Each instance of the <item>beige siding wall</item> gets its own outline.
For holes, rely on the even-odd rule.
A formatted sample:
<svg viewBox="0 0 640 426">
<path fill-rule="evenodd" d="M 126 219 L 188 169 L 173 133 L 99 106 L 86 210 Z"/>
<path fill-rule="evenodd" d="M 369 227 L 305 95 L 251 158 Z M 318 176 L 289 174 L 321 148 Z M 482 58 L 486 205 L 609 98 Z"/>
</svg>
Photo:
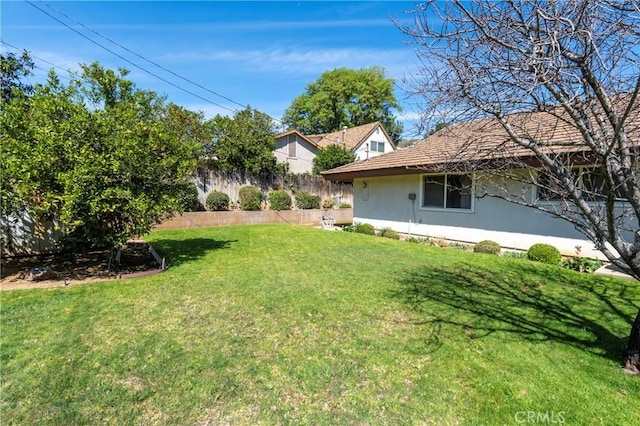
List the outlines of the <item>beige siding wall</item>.
<svg viewBox="0 0 640 426">
<path fill-rule="evenodd" d="M 290 135 L 276 140 L 276 149 L 274 153 L 278 163 L 289 163 L 289 172 L 295 174 L 312 173 L 312 163 L 317 151 L 316 148 L 300 138 L 296 135 Z M 289 136 L 296 139 L 295 156 L 290 156 L 289 141 Z"/>
</svg>

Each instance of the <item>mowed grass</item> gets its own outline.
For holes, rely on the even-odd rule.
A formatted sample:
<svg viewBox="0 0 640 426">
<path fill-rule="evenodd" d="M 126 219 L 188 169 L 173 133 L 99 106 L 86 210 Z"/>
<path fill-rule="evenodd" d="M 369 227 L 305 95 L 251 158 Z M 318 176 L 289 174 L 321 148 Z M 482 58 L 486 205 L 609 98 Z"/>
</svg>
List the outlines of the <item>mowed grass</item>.
<svg viewBox="0 0 640 426">
<path fill-rule="evenodd" d="M 575 425 L 636 425 L 640 419 L 640 378 L 622 374 L 620 364 L 626 338 L 640 301 L 640 286 L 636 282 L 591 276 L 521 260 L 500 258 L 362 235 L 291 226 L 248 226 L 155 232 L 145 238 L 172 264 L 163 275 L 47 290 L 1 292 L 1 424 L 168 424 L 191 425 L 244 424 L 412 424 L 467 425 L 524 424 L 522 420 Z"/>
</svg>

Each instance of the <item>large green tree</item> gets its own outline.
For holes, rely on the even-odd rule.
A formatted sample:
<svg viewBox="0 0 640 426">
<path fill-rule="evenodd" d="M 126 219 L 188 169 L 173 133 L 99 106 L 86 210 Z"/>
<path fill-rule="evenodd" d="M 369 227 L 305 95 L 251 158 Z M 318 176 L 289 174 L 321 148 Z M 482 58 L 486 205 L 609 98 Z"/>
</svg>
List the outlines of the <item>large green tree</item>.
<svg viewBox="0 0 640 426">
<path fill-rule="evenodd" d="M 332 144 L 323 149 L 319 149 L 313 160 L 313 174 L 318 174 L 323 171 L 328 170 L 347 164 L 352 163 L 356 158 L 356 154 L 345 148 L 336 144 Z"/>
<path fill-rule="evenodd" d="M 218 115 L 207 123 L 213 134 L 210 144 L 205 147 L 211 158 L 216 159 L 210 163 L 212 167 L 223 170 L 245 172 L 256 174 L 274 172 L 276 165 L 276 160 L 273 152 L 275 148 L 275 129 L 273 121 L 268 115 L 248 107 L 235 113 L 233 117 Z"/>
<path fill-rule="evenodd" d="M 23 81 L 24 77 L 31 76 L 34 64 L 28 52 L 24 51 L 20 56 L 10 53 L 0 55 L 0 96 L 4 102 L 8 102 L 16 96 L 23 95 L 30 95 L 33 91 L 33 86 Z"/>
<path fill-rule="evenodd" d="M 154 92 L 137 89 L 126 77 L 127 70 L 112 71 L 95 64 L 81 66 L 83 71 L 73 77 L 68 85 L 62 84 L 54 72 L 50 72 L 48 83 L 36 86 L 32 97 L 16 97 L 8 101 L 3 100 L 0 115 L 0 132 L 3 166 L 1 170 L 2 186 L 0 193 L 3 215 L 24 214 L 52 220 L 63 229 L 67 242 L 86 246 L 117 247 L 133 236 L 147 233 L 152 226 L 181 209 L 180 204 L 189 185 L 187 178 L 195 167 L 201 146 L 185 135 L 180 127 L 174 125 L 175 115 Z"/>
<path fill-rule="evenodd" d="M 294 99 L 291 105 L 285 112 L 283 123 L 304 133 L 309 134 L 328 133 L 339 130 L 346 126 L 351 127 L 370 123 L 376 121 L 380 121 L 395 142 L 399 141 L 403 130 L 402 124 L 398 122 L 393 114 L 393 110 L 401 110 L 394 93 L 394 80 L 385 76 L 385 70 L 380 67 L 371 67 L 356 70 L 344 68 L 337 69 L 323 73 L 319 79 L 307 86 L 305 93 Z"/>
</svg>

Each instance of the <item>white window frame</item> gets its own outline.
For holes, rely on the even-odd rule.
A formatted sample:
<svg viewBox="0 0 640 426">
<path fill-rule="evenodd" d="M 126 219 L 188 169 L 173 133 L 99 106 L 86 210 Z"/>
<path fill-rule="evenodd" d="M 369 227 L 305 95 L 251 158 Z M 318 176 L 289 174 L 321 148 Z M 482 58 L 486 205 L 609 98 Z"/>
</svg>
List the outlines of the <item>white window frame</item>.
<svg viewBox="0 0 640 426">
<path fill-rule="evenodd" d="M 371 141 L 369 145 L 369 151 L 372 152 L 384 153 L 385 151 L 385 142 L 375 141 Z M 374 145 L 375 143 L 376 149 L 373 149 Z M 382 150 L 378 149 L 381 147 Z"/>
<path fill-rule="evenodd" d="M 440 211 L 464 213 L 474 213 L 475 209 L 475 189 L 476 179 L 474 174 L 470 173 L 433 173 L 427 174 L 420 175 L 420 202 L 419 209 L 427 211 Z M 467 176 L 471 178 L 470 199 L 470 208 L 463 208 L 447 207 L 447 194 L 448 180 L 449 176 Z M 425 178 L 432 176 L 444 177 L 443 194 L 443 207 L 425 206 L 424 188 Z"/>
</svg>

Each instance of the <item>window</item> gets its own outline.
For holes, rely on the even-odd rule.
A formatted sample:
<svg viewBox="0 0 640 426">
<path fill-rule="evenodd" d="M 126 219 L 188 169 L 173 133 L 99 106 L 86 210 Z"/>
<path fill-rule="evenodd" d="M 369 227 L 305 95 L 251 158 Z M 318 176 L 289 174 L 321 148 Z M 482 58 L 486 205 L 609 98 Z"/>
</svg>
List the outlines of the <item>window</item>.
<svg viewBox="0 0 640 426">
<path fill-rule="evenodd" d="M 297 153 L 296 152 L 297 143 L 295 135 L 289 135 L 288 138 L 288 157 L 292 157 L 295 158 Z"/>
<path fill-rule="evenodd" d="M 582 170 L 582 198 L 588 201 L 603 201 L 611 193 L 611 189 L 602 172 L 599 168 L 593 167 L 584 167 Z M 614 198 L 622 198 L 623 196 L 619 189 L 614 188 L 613 192 L 614 194 Z"/>
<path fill-rule="evenodd" d="M 542 171 L 538 176 L 537 186 L 538 184 L 537 192 L 539 200 L 548 201 L 556 201 L 566 197 L 566 192 L 562 188 L 559 182 L 552 175 L 545 171 Z"/>
<path fill-rule="evenodd" d="M 591 201 L 603 201 L 610 192 L 610 189 L 600 169 L 592 166 L 583 166 L 572 169 L 573 180 L 581 192 L 581 196 L 584 200 Z M 538 177 L 537 187 L 538 201 L 557 201 L 568 197 L 567 192 L 563 189 L 561 184 L 548 171 L 541 171 Z M 616 199 L 621 197 L 619 191 L 616 191 L 615 195 Z"/>
<path fill-rule="evenodd" d="M 383 142 L 372 141 L 370 144 L 370 152 L 378 152 L 382 153 L 386 152 L 384 150 L 385 143 Z"/>
<path fill-rule="evenodd" d="M 450 209 L 471 210 L 472 198 L 472 185 L 473 181 L 471 175 L 424 175 L 422 182 L 422 207 L 427 208 L 439 208 Z"/>
</svg>

